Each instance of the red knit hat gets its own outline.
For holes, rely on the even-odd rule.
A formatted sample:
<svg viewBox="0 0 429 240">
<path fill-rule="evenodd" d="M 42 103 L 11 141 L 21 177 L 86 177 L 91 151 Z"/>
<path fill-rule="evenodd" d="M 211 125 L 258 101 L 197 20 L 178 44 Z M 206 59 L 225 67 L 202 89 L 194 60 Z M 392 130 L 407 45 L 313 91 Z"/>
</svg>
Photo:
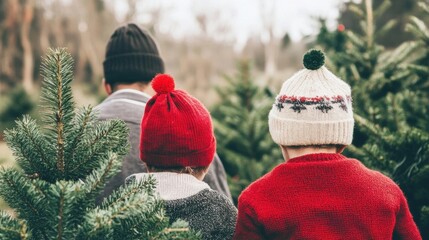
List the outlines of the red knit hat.
<svg viewBox="0 0 429 240">
<path fill-rule="evenodd" d="M 165 167 L 202 167 L 210 165 L 215 153 L 216 144 L 210 115 L 206 108 L 195 98 L 183 91 L 179 90 L 174 90 L 175 85 L 172 77 L 165 74 L 159 74 L 152 80 L 152 88 L 156 91 L 156 95 L 151 98 L 147 103 L 141 125 L 140 148 L 140 156 L 141 160 L 152 166 Z"/>
</svg>

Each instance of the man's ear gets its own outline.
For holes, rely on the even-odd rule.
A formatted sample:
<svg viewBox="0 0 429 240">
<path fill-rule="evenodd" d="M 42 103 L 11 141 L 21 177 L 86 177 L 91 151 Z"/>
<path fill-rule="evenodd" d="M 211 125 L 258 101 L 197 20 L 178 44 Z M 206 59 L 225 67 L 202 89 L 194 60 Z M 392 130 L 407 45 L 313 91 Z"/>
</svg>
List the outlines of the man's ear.
<svg viewBox="0 0 429 240">
<path fill-rule="evenodd" d="M 102 83 L 106 93 L 109 95 L 111 95 L 113 91 L 111 84 L 107 83 L 103 77 Z"/>
</svg>

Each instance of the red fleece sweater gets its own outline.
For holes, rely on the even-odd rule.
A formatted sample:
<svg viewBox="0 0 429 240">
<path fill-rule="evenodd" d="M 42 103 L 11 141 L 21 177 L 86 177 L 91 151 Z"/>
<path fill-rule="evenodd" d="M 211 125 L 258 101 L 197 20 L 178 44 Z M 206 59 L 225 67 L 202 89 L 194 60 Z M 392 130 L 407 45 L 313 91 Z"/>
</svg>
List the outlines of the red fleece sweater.
<svg viewBox="0 0 429 240">
<path fill-rule="evenodd" d="M 410 213 L 407 202 L 401 190 L 392 180 L 378 172 L 368 169 L 355 159 L 349 159 L 339 154 L 311 154 L 291 159 L 287 162 L 278 166 L 269 173 L 250 185 L 247 189 L 243 191 L 239 199 L 237 224 L 234 239 L 350 239 L 374 239 L 379 240 L 396 239 L 417 240 L 421 237 Z"/>
</svg>

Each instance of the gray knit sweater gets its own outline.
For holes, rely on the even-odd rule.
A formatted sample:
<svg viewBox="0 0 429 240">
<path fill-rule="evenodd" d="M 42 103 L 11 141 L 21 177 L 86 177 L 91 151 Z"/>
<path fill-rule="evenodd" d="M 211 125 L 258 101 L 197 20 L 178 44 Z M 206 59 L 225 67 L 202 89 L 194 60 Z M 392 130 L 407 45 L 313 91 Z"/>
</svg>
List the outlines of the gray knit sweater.
<svg viewBox="0 0 429 240">
<path fill-rule="evenodd" d="M 166 212 L 170 219 L 170 223 L 172 223 L 178 219 L 184 220 L 188 222 L 191 229 L 201 231 L 204 239 L 220 239 L 218 240 L 232 239 L 235 227 L 237 211 L 231 202 L 226 197 L 211 189 L 205 189 L 194 195 L 187 198 L 166 201 Z"/>
<path fill-rule="evenodd" d="M 228 198 L 218 192 L 213 190 L 205 183 L 188 174 L 182 174 L 164 172 L 160 173 L 151 173 L 157 181 L 156 191 L 158 192 L 161 198 L 165 200 L 165 206 L 167 215 L 170 219 L 170 223 L 175 222 L 178 218 L 188 222 L 191 229 L 202 232 L 203 239 L 217 239 L 221 240 L 232 239 L 235 227 L 237 214 L 237 210 Z M 150 174 L 135 174 L 126 179 L 127 181 L 134 178 L 141 180 Z"/>
</svg>

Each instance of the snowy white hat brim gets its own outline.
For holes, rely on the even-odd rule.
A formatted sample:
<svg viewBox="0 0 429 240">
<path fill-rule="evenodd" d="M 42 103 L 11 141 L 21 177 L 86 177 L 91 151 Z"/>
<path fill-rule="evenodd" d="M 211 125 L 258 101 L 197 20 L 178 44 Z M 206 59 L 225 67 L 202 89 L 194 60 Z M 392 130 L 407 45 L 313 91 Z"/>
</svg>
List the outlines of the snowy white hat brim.
<svg viewBox="0 0 429 240">
<path fill-rule="evenodd" d="M 273 141 L 282 146 L 298 146 L 321 145 L 326 145 L 330 144 L 335 145 L 350 145 L 353 138 L 354 121 L 351 119 L 341 121 L 323 122 L 318 122 L 302 121 L 291 119 L 285 119 L 279 118 L 274 114 L 271 113 L 277 110 L 271 109 L 269 116 L 269 130 Z"/>
</svg>

